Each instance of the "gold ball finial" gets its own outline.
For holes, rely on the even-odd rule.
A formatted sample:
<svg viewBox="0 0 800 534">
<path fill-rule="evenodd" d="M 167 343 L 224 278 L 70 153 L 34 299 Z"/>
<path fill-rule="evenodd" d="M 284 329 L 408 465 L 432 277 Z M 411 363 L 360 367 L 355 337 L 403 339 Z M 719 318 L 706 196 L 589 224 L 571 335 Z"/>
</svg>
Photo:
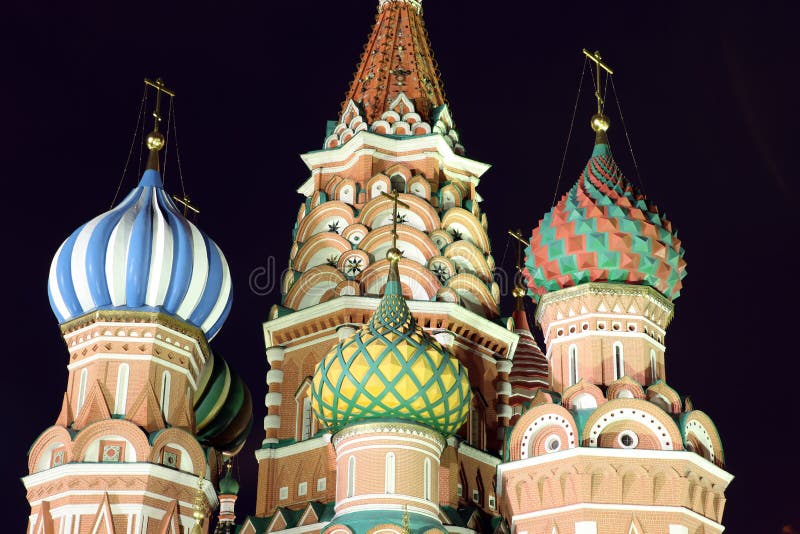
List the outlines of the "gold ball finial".
<svg viewBox="0 0 800 534">
<path fill-rule="evenodd" d="M 392 262 L 398 262 L 402 256 L 402 252 L 399 249 L 395 248 L 390 248 L 387 252 L 386 256 L 389 261 Z"/>
<path fill-rule="evenodd" d="M 165 137 L 160 132 L 154 131 L 149 133 L 146 139 L 146 146 L 149 148 L 147 149 L 159 151 L 164 147 L 165 143 Z"/>
<path fill-rule="evenodd" d="M 592 130 L 596 132 L 604 132 L 608 130 L 610 123 L 608 117 L 601 113 L 596 113 L 598 114 L 593 115 L 590 122 Z"/>
<path fill-rule="evenodd" d="M 512 291 L 512 295 L 516 298 L 523 298 L 526 292 L 524 288 L 520 286 L 516 286 Z"/>
</svg>

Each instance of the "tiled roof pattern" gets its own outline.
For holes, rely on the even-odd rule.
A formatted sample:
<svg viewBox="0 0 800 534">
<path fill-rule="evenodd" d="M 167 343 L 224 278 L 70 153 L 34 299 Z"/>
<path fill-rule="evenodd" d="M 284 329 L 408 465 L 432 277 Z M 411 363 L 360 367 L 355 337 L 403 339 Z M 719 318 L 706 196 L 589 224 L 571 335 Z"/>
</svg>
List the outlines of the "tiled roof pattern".
<svg viewBox="0 0 800 534">
<path fill-rule="evenodd" d="M 445 103 L 445 98 L 441 82 L 422 17 L 420 3 L 403 0 L 381 1 L 372 32 L 361 56 L 361 60 L 342 106 L 342 116 L 350 99 L 362 106 L 368 125 L 379 119 L 401 92 L 412 100 L 423 121 L 431 122 L 433 109 Z"/>
<path fill-rule="evenodd" d="M 669 220 L 626 179 L 612 157 L 609 145 L 603 140 L 595 145 L 592 156 L 577 182 L 550 212 L 545 215 L 533 231 L 530 244 L 526 251 L 526 267 L 524 271 L 530 295 L 536 301 L 544 293 L 589 282 L 612 282 L 649 285 L 673 300 L 679 296 L 686 270 L 683 247 Z"/>
</svg>

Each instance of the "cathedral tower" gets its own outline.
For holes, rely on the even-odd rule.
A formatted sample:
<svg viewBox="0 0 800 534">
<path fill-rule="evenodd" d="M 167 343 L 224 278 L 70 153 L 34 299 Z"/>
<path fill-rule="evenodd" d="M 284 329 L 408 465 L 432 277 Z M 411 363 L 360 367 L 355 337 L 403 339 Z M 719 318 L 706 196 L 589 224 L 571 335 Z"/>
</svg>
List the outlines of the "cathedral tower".
<svg viewBox="0 0 800 534">
<path fill-rule="evenodd" d="M 210 348 L 208 342 L 221 328 L 231 306 L 231 281 L 226 260 L 218 246 L 189 220 L 164 189 L 159 168 L 159 153 L 166 140 L 158 129 L 161 93 L 171 94 L 160 82 L 148 82 L 157 92 L 154 130 L 148 137 L 149 161 L 138 185 L 120 204 L 78 228 L 58 249 L 52 263 L 48 285 L 51 306 L 59 322 L 69 354 L 69 377 L 60 413 L 54 425 L 40 435 L 29 450 L 29 475 L 23 479 L 31 508 L 29 532 L 160 533 L 206 532 L 207 521 L 199 531 L 198 522 L 218 504 L 211 480 L 216 480 L 220 460 L 239 451 L 253 421 L 250 394 L 239 377 Z"/>
<path fill-rule="evenodd" d="M 733 477 L 725 471 L 721 440 L 711 419 L 668 385 L 665 370 L 665 333 L 686 272 L 683 248 L 669 220 L 626 179 L 613 159 L 606 131 L 609 125 L 598 96 L 598 112 L 590 121 L 597 135 L 591 158 L 575 184 L 541 220 L 532 233 L 527 253 L 525 274 L 530 295 L 538 304 L 535 321 L 543 329 L 550 372 L 550 391 L 539 391 L 509 434 L 507 461 L 498 468 L 498 492 L 502 494 L 501 509 L 512 532 L 534 534 L 620 532 L 629 533 L 721 533 L 726 488 Z M 609 71 L 597 54 L 586 54 L 597 63 L 597 95 L 601 94 L 601 69 Z"/>
<path fill-rule="evenodd" d="M 424 507 L 434 524 L 465 526 L 478 508 L 497 515 L 493 479 L 498 457 L 485 453 L 502 449 L 504 430 L 511 418 L 509 371 L 518 336 L 501 323 L 499 309 L 500 289 L 493 279 L 495 265 L 477 187 L 488 165 L 465 157 L 429 46 L 420 2 L 413 0 L 380 0 L 374 25 L 337 120 L 330 124 L 322 149 L 301 156 L 311 173 L 298 191 L 304 196 L 293 231 L 288 270 L 282 282 L 282 304 L 273 306 L 264 330 L 269 365 L 263 447 L 255 453 L 259 463 L 258 496 L 253 531 L 264 517 L 270 530 L 321 524 L 342 513 L 347 488 L 341 451 L 348 446 L 351 427 L 343 428 L 322 412 L 319 420 L 312 411 L 316 368 L 337 342 L 350 343 L 361 327 L 375 321 L 383 298 L 402 299 L 418 327 L 450 352 L 468 373 L 470 394 L 465 423 L 454 428 L 425 431 L 426 446 L 432 454 L 432 495 L 424 505 L 403 501 L 400 489 L 389 499 L 395 507 L 407 505 L 412 529 L 417 523 L 414 507 Z M 378 474 L 358 469 L 359 477 L 380 477 L 365 484 L 386 496 L 383 467 Z M 386 259 L 394 240 L 402 256 Z M 388 358 L 379 368 L 385 377 L 392 365 Z M 340 393 L 352 392 L 353 384 L 343 382 Z M 470 505 L 464 520 L 455 510 Z"/>
</svg>

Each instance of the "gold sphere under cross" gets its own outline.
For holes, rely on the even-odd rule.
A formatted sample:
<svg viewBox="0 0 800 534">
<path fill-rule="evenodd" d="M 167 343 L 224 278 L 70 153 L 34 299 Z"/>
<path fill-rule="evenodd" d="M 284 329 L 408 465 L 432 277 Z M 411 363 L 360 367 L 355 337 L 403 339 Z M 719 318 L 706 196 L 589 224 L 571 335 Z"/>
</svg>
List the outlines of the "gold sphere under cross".
<svg viewBox="0 0 800 534">
<path fill-rule="evenodd" d="M 594 132 L 598 132 L 602 131 L 604 132 L 608 130 L 610 123 L 608 117 L 601 113 L 597 113 L 591 117 L 591 126 Z"/>
<path fill-rule="evenodd" d="M 156 131 L 154 131 L 149 133 L 146 139 L 146 146 L 149 148 L 147 149 L 159 151 L 164 147 L 165 143 L 165 139 L 164 135 Z"/>
</svg>

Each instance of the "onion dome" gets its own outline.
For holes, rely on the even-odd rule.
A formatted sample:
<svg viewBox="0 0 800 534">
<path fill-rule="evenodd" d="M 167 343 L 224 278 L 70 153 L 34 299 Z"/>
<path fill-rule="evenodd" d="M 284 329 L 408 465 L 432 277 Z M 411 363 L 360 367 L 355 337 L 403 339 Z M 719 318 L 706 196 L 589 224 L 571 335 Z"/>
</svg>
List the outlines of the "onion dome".
<svg viewBox="0 0 800 534">
<path fill-rule="evenodd" d="M 548 362 L 538 345 L 530 330 L 524 310 L 518 309 L 513 312 L 514 332 L 520 337 L 514 356 L 511 370 L 508 377 L 512 388 L 512 393 L 509 400 L 509 406 L 516 406 L 531 400 L 539 389 L 549 388 L 549 379 Z"/>
<path fill-rule="evenodd" d="M 428 426 L 446 435 L 454 434 L 466 420 L 471 400 L 471 392 L 466 369 L 443 347 L 418 326 L 403 297 L 397 266 L 401 253 L 393 247 L 387 255 L 390 261 L 390 274 L 383 296 L 370 322 L 348 339 L 340 341 L 317 366 L 312 383 L 312 406 L 319 420 L 336 432 L 348 424 L 373 420 L 401 420 Z"/>
<path fill-rule="evenodd" d="M 197 437 L 199 441 L 229 455 L 238 453 L 250 432 L 253 423 L 252 408 L 252 400 L 249 390 L 239 375 L 233 372 L 225 361 L 220 357 L 212 353 L 202 372 L 194 398 L 194 407 Z"/>
<path fill-rule="evenodd" d="M 686 273 L 683 247 L 669 220 L 626 179 L 613 159 L 604 128 L 600 128 L 591 158 L 576 183 L 551 211 L 544 216 L 533 231 L 529 246 L 526 250 L 525 276 L 530 295 L 536 302 L 544 293 L 589 282 L 613 282 L 651 286 L 672 300 L 678 297 Z"/>
<path fill-rule="evenodd" d="M 171 314 L 203 330 L 210 340 L 220 329 L 229 312 L 232 297 L 230 272 L 225 258 L 219 247 L 184 216 L 164 189 L 157 163 L 145 171 L 138 186 L 116 207 L 96 217 L 73 232 L 59 248 L 51 264 L 48 286 L 51 307 L 59 321 L 63 323 L 91 311 L 102 309 L 117 309 L 161 311 Z"/>
<path fill-rule="evenodd" d="M 237 480 L 233 477 L 232 472 L 232 466 L 228 462 L 226 475 L 219 481 L 219 486 L 220 494 L 231 495 L 238 495 L 239 489 L 239 484 Z"/>
</svg>

